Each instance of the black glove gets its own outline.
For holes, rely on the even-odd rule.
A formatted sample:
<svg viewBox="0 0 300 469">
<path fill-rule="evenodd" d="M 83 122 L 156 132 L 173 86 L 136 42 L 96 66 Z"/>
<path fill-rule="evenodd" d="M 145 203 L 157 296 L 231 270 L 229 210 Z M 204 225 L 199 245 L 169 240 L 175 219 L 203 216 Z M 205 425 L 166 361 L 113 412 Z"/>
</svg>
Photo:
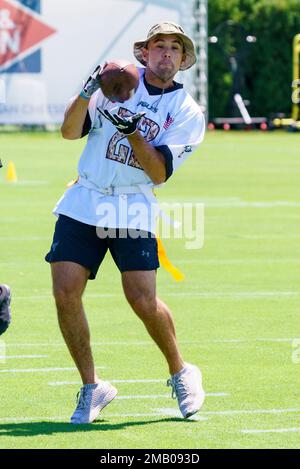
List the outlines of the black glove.
<svg viewBox="0 0 300 469">
<path fill-rule="evenodd" d="M 89 77 L 85 84 L 84 85 L 82 90 L 80 94 L 81 97 L 85 99 L 90 99 L 91 97 L 94 93 L 96 91 L 100 88 L 100 82 L 99 75 L 101 71 L 101 67 L 99 64 L 95 69 L 93 73 Z"/>
<path fill-rule="evenodd" d="M 134 133 L 137 129 L 137 126 L 141 119 L 146 113 L 147 112 L 143 112 L 137 113 L 129 117 L 120 117 L 119 115 L 115 114 L 112 115 L 109 111 L 105 110 L 103 111 L 99 109 L 99 110 L 103 116 L 111 122 L 119 131 L 120 132 L 125 135 L 130 135 Z"/>
</svg>

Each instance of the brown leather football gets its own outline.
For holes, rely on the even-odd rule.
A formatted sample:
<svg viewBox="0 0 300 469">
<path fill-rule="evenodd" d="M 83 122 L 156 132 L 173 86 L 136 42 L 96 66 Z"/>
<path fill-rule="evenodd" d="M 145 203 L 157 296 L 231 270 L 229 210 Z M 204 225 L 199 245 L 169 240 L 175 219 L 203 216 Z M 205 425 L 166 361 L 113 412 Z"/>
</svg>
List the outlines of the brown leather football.
<svg viewBox="0 0 300 469">
<path fill-rule="evenodd" d="M 113 101 L 123 102 L 129 99 L 134 93 L 138 86 L 139 80 L 139 73 L 137 67 L 133 64 L 125 60 L 117 59 L 105 64 L 99 75 L 100 84 L 103 94 L 108 98 Z"/>
</svg>

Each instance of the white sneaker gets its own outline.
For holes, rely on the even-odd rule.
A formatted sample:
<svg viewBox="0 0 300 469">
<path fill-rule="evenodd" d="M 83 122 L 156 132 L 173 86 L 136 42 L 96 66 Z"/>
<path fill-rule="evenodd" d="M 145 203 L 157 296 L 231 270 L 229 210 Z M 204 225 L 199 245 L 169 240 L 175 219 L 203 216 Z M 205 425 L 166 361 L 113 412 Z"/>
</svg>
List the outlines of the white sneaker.
<svg viewBox="0 0 300 469">
<path fill-rule="evenodd" d="M 117 389 L 109 383 L 104 381 L 100 381 L 99 383 L 93 384 L 87 384 L 82 387 L 77 395 L 77 406 L 71 418 L 71 424 L 83 424 L 92 423 L 97 417 L 102 409 L 108 405 L 117 395 Z"/>
<path fill-rule="evenodd" d="M 205 397 L 205 393 L 202 386 L 202 374 L 198 367 L 186 363 L 184 367 L 181 371 L 174 375 L 167 381 L 167 385 L 172 387 L 172 397 L 177 399 L 180 410 L 184 418 L 188 418 L 200 410 L 203 404 Z"/>
</svg>

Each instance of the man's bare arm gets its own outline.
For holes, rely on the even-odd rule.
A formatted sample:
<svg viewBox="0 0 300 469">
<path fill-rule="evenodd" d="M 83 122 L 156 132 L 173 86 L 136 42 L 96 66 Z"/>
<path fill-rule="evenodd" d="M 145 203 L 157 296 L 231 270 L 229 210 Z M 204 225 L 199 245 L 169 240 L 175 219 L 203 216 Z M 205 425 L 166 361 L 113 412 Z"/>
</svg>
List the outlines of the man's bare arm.
<svg viewBox="0 0 300 469">
<path fill-rule="evenodd" d="M 83 127 L 88 110 L 89 100 L 78 96 L 67 108 L 65 114 L 63 123 L 61 127 L 61 131 L 63 138 L 71 140 L 81 138 L 82 134 Z"/>
<path fill-rule="evenodd" d="M 81 138 L 84 124 L 87 113 L 89 103 L 92 96 L 100 87 L 99 75 L 101 71 L 101 67 L 102 66 L 98 65 L 85 83 L 81 92 L 73 102 L 67 107 L 64 118 L 64 121 L 61 127 L 61 132 L 63 137 L 70 140 L 77 139 Z"/>
<path fill-rule="evenodd" d="M 165 160 L 162 154 L 158 151 L 150 144 L 146 141 L 138 130 L 132 134 L 127 136 L 127 138 L 131 146 L 135 156 L 146 173 L 150 178 L 154 184 L 160 184 L 166 181 L 166 167 Z"/>
</svg>

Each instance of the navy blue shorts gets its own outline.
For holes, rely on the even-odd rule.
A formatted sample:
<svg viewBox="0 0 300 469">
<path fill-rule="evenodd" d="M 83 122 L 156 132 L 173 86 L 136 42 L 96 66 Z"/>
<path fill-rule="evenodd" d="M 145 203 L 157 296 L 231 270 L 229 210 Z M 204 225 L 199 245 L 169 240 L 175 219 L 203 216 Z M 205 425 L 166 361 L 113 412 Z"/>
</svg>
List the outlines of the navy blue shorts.
<svg viewBox="0 0 300 469">
<path fill-rule="evenodd" d="M 159 267 L 157 241 L 154 235 L 150 233 L 137 230 L 133 232 L 129 232 L 125 229 L 108 230 L 102 229 L 99 234 L 99 229 L 94 226 L 88 225 L 63 215 L 60 215 L 56 223 L 53 241 L 51 248 L 45 258 L 47 262 L 52 263 L 62 261 L 68 261 L 80 264 L 91 271 L 89 279 L 94 279 L 108 249 L 109 250 L 120 272 L 137 270 L 146 271 L 155 270 Z"/>
</svg>

